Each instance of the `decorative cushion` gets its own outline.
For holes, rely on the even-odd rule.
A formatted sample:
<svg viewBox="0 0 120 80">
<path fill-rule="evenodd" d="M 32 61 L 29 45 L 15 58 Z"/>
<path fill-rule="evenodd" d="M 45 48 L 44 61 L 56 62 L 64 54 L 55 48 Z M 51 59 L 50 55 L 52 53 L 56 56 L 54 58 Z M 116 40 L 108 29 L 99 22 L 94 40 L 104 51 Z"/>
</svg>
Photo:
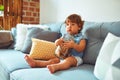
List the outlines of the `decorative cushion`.
<svg viewBox="0 0 120 80">
<path fill-rule="evenodd" d="M 0 48 L 7 48 L 12 44 L 13 40 L 13 38 L 10 31 L 6 31 L 4 30 L 2 31 L 1 29 L 0 34 Z"/>
<path fill-rule="evenodd" d="M 120 49 L 119 51 L 120 47 L 120 39 L 116 46 L 113 52 L 113 54 L 111 60 L 111 66 L 109 66 L 107 73 L 105 77 L 105 80 L 120 80 L 120 75 L 119 77 L 120 71 Z"/>
<path fill-rule="evenodd" d="M 27 28 L 32 27 L 43 28 L 41 29 L 48 30 L 49 29 L 48 26 L 44 25 L 39 25 L 41 24 L 36 25 L 30 24 L 23 24 L 19 23 L 21 24 L 17 24 L 17 28 L 16 37 L 15 50 L 20 50 L 21 51 L 24 44 L 24 42 L 26 38 L 27 32 Z"/>
<path fill-rule="evenodd" d="M 55 32 L 53 32 L 41 29 L 42 28 L 32 27 L 30 28 L 28 28 L 27 31 L 26 39 L 23 41 L 25 42 L 21 51 L 25 53 L 29 54 L 31 49 L 32 43 L 32 42 L 31 38 L 35 38 L 43 40 L 52 41 L 53 42 L 59 37 L 59 33 Z"/>
<path fill-rule="evenodd" d="M 15 50 L 21 50 L 23 46 L 24 42 L 27 32 L 27 26 L 29 25 L 21 24 L 17 24 L 17 30 L 16 35 L 17 33 L 16 38 Z"/>
<path fill-rule="evenodd" d="M 32 39 L 32 43 L 33 41 L 32 46 L 29 56 L 30 55 L 31 58 L 35 59 L 39 59 L 48 60 L 55 57 L 54 53 L 56 48 L 55 44 L 53 42 L 42 40 L 37 39 L 33 38 Z"/>
<path fill-rule="evenodd" d="M 113 61 L 112 56 L 114 52 L 115 47 L 118 43 L 120 41 L 120 37 L 118 37 L 112 34 L 113 33 L 108 33 L 107 37 L 105 39 L 100 51 L 98 57 L 96 61 L 94 72 L 95 76 L 100 80 L 104 80 L 105 78 L 105 76 L 110 66 L 112 66 L 111 62 L 112 63 L 113 62 L 112 59 Z"/>
<path fill-rule="evenodd" d="M 16 38 L 16 28 L 15 27 L 11 29 L 11 34 L 13 38 L 13 42 L 10 46 L 9 49 L 14 49 L 15 48 Z"/>
</svg>

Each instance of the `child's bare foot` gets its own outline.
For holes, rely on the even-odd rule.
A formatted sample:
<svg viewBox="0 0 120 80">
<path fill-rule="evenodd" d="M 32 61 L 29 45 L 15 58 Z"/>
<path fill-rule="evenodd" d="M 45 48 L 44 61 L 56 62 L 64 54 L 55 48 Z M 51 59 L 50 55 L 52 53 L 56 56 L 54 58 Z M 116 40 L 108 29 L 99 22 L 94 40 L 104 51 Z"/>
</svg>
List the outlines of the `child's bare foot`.
<svg viewBox="0 0 120 80">
<path fill-rule="evenodd" d="M 24 59 L 25 57 L 25 59 L 32 68 L 36 67 L 36 64 L 32 58 L 31 58 L 27 55 L 25 55 Z"/>
<path fill-rule="evenodd" d="M 55 64 L 60 62 L 60 59 L 58 58 L 53 58 L 55 59 L 51 59 L 49 60 L 51 64 Z M 47 65 L 47 67 L 52 74 L 53 72 L 54 74 L 55 70 L 53 65 Z"/>
<path fill-rule="evenodd" d="M 51 59 L 49 60 L 51 64 L 59 63 L 60 61 L 60 59 L 58 58 L 53 58 L 55 59 Z"/>
<path fill-rule="evenodd" d="M 48 65 L 47 68 L 49 69 L 50 73 L 54 73 L 55 71 L 54 67 L 52 66 L 54 65 Z"/>
</svg>

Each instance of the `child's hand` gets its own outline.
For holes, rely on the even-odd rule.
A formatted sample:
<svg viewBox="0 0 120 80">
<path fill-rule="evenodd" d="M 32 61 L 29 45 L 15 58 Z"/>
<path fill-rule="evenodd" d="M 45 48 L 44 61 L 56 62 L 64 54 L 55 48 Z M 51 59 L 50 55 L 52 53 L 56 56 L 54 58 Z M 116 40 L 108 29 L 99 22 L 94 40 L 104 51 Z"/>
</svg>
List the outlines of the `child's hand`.
<svg viewBox="0 0 120 80">
<path fill-rule="evenodd" d="M 74 47 L 75 42 L 72 40 L 68 41 L 67 41 L 64 43 L 63 44 L 64 47 L 69 49 Z"/>
<path fill-rule="evenodd" d="M 57 39 L 55 42 L 56 46 L 60 45 L 61 46 L 62 46 L 64 42 L 63 38 L 59 38 L 61 39 Z"/>
</svg>

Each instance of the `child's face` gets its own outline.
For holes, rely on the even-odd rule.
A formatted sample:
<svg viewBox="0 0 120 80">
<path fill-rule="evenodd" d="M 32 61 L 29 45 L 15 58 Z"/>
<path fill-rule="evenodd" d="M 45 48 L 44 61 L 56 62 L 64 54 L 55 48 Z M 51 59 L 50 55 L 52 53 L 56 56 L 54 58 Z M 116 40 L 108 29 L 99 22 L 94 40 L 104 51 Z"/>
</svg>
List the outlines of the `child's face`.
<svg viewBox="0 0 120 80">
<path fill-rule="evenodd" d="M 66 22 L 66 31 L 70 34 L 75 35 L 73 34 L 78 34 L 80 29 L 81 29 L 77 23 L 70 22 Z"/>
</svg>

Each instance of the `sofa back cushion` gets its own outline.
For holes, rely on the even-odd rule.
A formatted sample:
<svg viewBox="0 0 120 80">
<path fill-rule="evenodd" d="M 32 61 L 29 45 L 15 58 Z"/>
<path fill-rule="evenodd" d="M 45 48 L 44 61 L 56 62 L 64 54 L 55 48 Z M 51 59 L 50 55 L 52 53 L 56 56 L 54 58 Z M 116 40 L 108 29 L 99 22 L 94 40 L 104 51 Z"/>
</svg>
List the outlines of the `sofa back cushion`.
<svg viewBox="0 0 120 80">
<path fill-rule="evenodd" d="M 63 24 L 63 22 L 59 22 L 55 23 L 50 23 L 42 24 L 48 26 L 50 30 L 50 31 L 55 32 L 61 33 L 60 32 L 61 27 Z"/>
<path fill-rule="evenodd" d="M 106 22 L 102 23 L 101 21 L 101 23 L 91 22 L 85 22 L 83 28 L 84 26 L 83 32 L 85 33 L 88 40 L 87 41 L 87 46 L 85 50 L 85 52 L 83 58 L 84 63 L 95 64 L 96 60 L 102 45 L 106 36 L 108 32 L 110 32 L 118 36 L 120 36 L 120 21 L 116 22 Z"/>
<path fill-rule="evenodd" d="M 83 31 L 82 29 L 83 34 L 87 37 L 88 41 L 87 39 L 87 46 L 85 50 L 85 52 L 83 58 L 84 63 L 86 63 L 95 64 L 96 60 L 102 45 L 105 38 L 108 32 L 110 32 L 115 35 L 118 36 L 120 36 L 120 21 L 112 22 L 91 22 L 85 21 L 83 27 Z M 65 25 L 63 22 L 59 22 L 61 23 L 57 23 L 53 24 L 55 23 L 45 24 L 45 25 L 49 26 L 49 28 L 51 31 L 60 33 L 62 36 L 65 32 L 66 34 Z"/>
</svg>

